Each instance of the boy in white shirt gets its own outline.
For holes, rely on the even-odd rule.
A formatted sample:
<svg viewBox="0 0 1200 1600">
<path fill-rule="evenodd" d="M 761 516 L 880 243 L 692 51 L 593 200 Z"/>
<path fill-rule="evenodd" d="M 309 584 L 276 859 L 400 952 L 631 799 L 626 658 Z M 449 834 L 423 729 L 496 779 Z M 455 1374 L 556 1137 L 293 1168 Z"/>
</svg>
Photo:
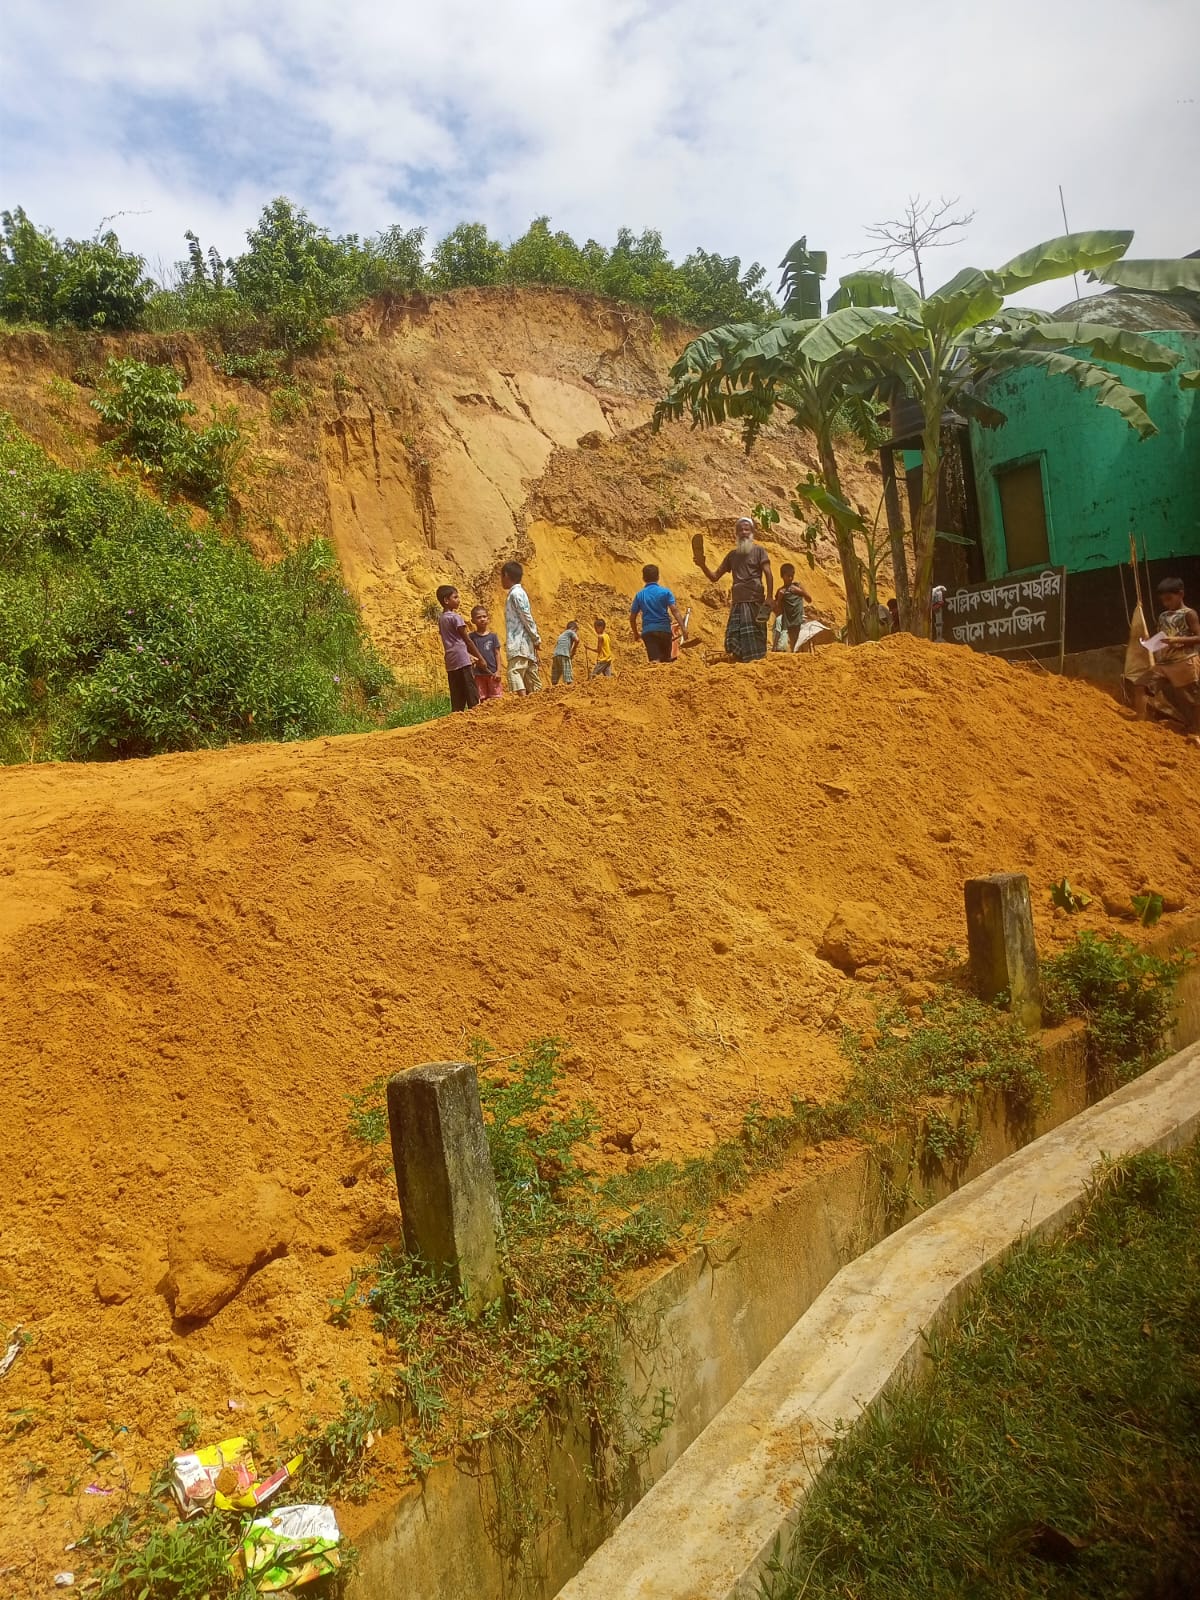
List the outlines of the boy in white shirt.
<svg viewBox="0 0 1200 1600">
<path fill-rule="evenodd" d="M 510 692 L 520 696 L 535 692 L 542 688 L 538 661 L 541 645 L 541 637 L 532 613 L 528 596 L 522 585 L 523 566 L 515 560 L 504 563 L 501 569 L 501 583 L 506 593 L 505 612 L 507 673 Z"/>
</svg>

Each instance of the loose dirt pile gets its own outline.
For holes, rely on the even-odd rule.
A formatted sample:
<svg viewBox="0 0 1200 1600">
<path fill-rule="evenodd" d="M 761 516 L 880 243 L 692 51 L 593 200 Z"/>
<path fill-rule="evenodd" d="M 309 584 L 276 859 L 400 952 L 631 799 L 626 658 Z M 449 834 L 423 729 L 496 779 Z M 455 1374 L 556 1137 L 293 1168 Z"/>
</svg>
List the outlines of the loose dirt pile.
<svg viewBox="0 0 1200 1600">
<path fill-rule="evenodd" d="M 23 1324 L 35 1339 L 6 1378 L 0 1554 L 36 1545 L 49 1561 L 106 1503 L 85 1488 L 143 1480 L 172 1445 L 180 1410 L 195 1409 L 206 1439 L 230 1431 L 229 1400 L 250 1416 L 267 1405 L 284 1428 L 337 1409 L 339 1377 L 365 1389 L 378 1350 L 329 1326 L 326 1301 L 373 1246 L 397 1235 L 394 1198 L 345 1141 L 346 1094 L 382 1072 L 459 1054 L 475 1033 L 508 1050 L 549 1032 L 569 1040 L 570 1095 L 597 1104 L 611 1164 L 702 1149 L 735 1129 L 748 1106 L 836 1094 L 844 1071 L 834 1043 L 841 1025 L 870 1017 L 873 976 L 919 981 L 963 938 L 962 879 L 1003 868 L 1029 872 L 1042 942 L 1051 946 L 1089 918 L 1053 918 L 1047 888 L 1062 875 L 1116 907 L 1146 885 L 1193 905 L 1200 896 L 1200 814 L 1195 805 L 1195 752 L 1125 716 L 1091 688 L 901 636 L 880 645 L 712 667 L 695 651 L 670 669 L 619 660 L 620 676 L 392 734 L 184 756 L 113 766 L 0 770 L 0 1019 L 8 1161 L 0 1204 L 0 1324 Z M 204 1200 L 233 1188 L 229 1214 L 247 1223 L 219 1261 L 204 1253 Z M 183 1283 L 207 1305 L 234 1298 L 189 1332 L 173 1322 L 168 1300 Z M 115 1451 L 94 1464 L 85 1440 Z"/>
</svg>

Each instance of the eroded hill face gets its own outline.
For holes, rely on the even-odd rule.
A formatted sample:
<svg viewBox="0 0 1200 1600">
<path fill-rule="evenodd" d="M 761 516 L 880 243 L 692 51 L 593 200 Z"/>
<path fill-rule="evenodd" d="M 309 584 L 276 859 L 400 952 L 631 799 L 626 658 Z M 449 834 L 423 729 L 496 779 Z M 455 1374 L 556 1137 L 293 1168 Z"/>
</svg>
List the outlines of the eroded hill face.
<svg viewBox="0 0 1200 1600">
<path fill-rule="evenodd" d="M 792 486 L 815 464 L 808 435 L 772 428 L 747 459 L 736 427 L 695 432 L 678 423 L 653 436 L 647 425 L 689 331 L 655 324 L 645 313 L 561 291 L 493 289 L 381 303 L 343 320 L 321 355 L 302 362 L 274 398 L 215 371 L 196 337 L 140 335 L 66 343 L 35 335 L 11 336 L 0 345 L 0 406 L 60 459 L 82 462 L 99 437 L 89 389 L 110 353 L 173 363 L 188 375 L 187 395 L 200 407 L 236 405 L 255 434 L 238 490 L 244 531 L 266 556 L 303 531 L 327 532 L 384 655 L 400 664 L 426 656 L 434 642 L 423 612 L 439 582 L 457 582 L 466 599 L 499 602 L 498 564 L 513 554 L 524 560 L 535 611 L 550 637 L 576 612 L 624 615 L 645 561 L 654 561 L 715 644 L 723 625 L 723 603 L 691 564 L 689 537 L 702 530 L 717 556 L 727 548 L 734 518 L 761 501 L 782 513 L 772 546 L 778 564 L 797 543 L 801 527 L 787 509 Z M 832 545 L 822 543 L 815 572 L 793 554 L 820 607 L 840 618 L 844 603 Z M 872 516 L 880 486 L 873 462 L 847 457 L 847 487 Z"/>
</svg>

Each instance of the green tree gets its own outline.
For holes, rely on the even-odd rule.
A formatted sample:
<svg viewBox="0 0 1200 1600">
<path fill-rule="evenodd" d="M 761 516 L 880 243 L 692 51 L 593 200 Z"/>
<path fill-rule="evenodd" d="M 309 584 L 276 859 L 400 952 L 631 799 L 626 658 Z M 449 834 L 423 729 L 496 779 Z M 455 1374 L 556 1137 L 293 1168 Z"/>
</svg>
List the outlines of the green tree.
<svg viewBox="0 0 1200 1600">
<path fill-rule="evenodd" d="M 33 321 L 49 326 L 124 329 L 138 325 L 153 286 L 145 276 L 143 258 L 122 249 L 116 234 L 110 230 L 90 240 L 68 239 L 61 244 L 52 233 L 38 229 L 21 207 L 0 214 L 0 314 L 11 321 Z"/>
<path fill-rule="evenodd" d="M 599 291 L 613 298 L 645 305 L 658 314 L 673 315 L 674 265 L 666 251 L 659 231 L 646 229 L 637 237 L 630 228 L 623 227 L 618 230 L 617 242 L 599 271 L 597 285 Z"/>
<path fill-rule="evenodd" d="M 594 279 L 594 268 L 566 231 L 551 232 L 549 217 L 543 216 L 535 219 L 525 234 L 511 243 L 507 252 L 507 277 L 512 283 L 562 285 L 577 288 L 589 287 Z"/>
<path fill-rule="evenodd" d="M 380 233 L 362 248 L 361 289 L 368 294 L 387 292 L 402 293 L 421 288 L 426 280 L 424 257 L 425 228 L 418 227 L 406 230 L 395 224 Z"/>
<path fill-rule="evenodd" d="M 743 272 L 740 257 L 725 257 L 696 248 L 677 268 L 679 296 L 675 313 L 681 319 L 704 327 L 735 321 L 767 317 L 776 309 L 770 292 L 762 287 L 767 270 L 756 261 Z"/>
<path fill-rule="evenodd" d="M 430 267 L 430 277 L 433 288 L 448 289 L 474 285 L 484 286 L 502 283 L 505 272 L 505 252 L 503 244 L 489 237 L 485 223 L 463 223 L 453 229 L 434 247 Z"/>
<path fill-rule="evenodd" d="M 258 225 L 247 234 L 248 250 L 228 264 L 229 279 L 244 305 L 268 321 L 272 344 L 287 352 L 309 348 L 321 340 L 327 318 L 347 310 L 363 295 L 362 278 L 367 255 L 356 236 L 336 238 L 310 220 L 305 210 L 284 197 L 278 197 L 263 209 Z"/>
</svg>

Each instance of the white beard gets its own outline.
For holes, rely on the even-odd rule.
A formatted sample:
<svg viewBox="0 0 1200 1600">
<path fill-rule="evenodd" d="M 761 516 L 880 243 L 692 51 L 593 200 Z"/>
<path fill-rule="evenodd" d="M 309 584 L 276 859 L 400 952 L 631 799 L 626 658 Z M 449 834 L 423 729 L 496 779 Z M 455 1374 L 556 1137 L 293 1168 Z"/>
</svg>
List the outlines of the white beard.
<svg viewBox="0 0 1200 1600">
<path fill-rule="evenodd" d="M 748 553 L 754 548 L 755 540 L 751 535 L 738 540 L 735 547 L 737 553 L 744 555 Z"/>
</svg>

